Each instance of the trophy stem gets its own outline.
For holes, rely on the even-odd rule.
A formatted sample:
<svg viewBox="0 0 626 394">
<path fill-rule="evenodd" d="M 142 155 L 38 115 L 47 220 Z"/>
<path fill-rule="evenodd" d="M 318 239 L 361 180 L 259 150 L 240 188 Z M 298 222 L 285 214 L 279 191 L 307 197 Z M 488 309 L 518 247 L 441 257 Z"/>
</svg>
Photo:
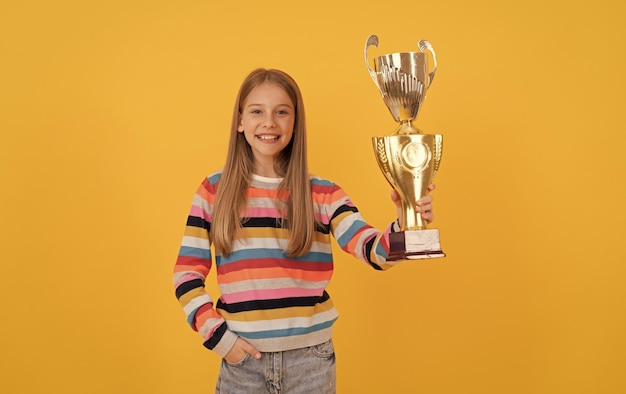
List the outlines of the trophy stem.
<svg viewBox="0 0 626 394">
<path fill-rule="evenodd" d="M 401 228 L 402 231 L 422 230 L 427 229 L 426 221 L 422 219 L 420 213 L 416 212 L 414 204 L 405 203 L 405 198 L 401 198 L 402 202 L 403 222 Z"/>
<path fill-rule="evenodd" d="M 421 134 L 421 130 L 418 129 L 414 127 L 412 123 L 413 119 L 405 119 L 400 122 L 400 124 L 392 134 L 399 134 L 403 135 L 414 134 Z"/>
</svg>

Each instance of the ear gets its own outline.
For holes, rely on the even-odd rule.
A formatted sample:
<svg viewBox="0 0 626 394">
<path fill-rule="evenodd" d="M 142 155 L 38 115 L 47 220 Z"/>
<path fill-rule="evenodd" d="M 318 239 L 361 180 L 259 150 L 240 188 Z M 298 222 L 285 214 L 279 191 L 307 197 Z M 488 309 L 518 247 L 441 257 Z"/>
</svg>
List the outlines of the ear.
<svg viewBox="0 0 626 394">
<path fill-rule="evenodd" d="M 244 132 L 243 121 L 241 118 L 241 116 L 239 116 L 239 124 L 237 128 L 237 131 L 240 132 Z"/>
</svg>

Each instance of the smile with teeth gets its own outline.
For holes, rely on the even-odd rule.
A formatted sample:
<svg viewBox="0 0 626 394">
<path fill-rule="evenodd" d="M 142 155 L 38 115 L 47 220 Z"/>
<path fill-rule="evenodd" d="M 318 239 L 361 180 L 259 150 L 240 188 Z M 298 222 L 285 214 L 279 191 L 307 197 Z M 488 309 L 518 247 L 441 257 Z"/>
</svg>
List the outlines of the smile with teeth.
<svg viewBox="0 0 626 394">
<path fill-rule="evenodd" d="M 256 138 L 257 138 L 264 141 L 275 141 L 279 139 L 281 137 L 277 135 L 257 135 Z"/>
</svg>

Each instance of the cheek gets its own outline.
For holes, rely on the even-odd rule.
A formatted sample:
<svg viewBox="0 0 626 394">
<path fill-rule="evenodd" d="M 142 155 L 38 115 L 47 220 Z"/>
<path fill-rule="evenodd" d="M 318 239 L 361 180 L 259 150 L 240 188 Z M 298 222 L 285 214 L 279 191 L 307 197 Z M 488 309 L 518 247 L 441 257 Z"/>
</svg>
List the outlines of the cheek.
<svg viewBox="0 0 626 394">
<path fill-rule="evenodd" d="M 254 133 L 245 131 L 242 131 L 241 134 L 243 134 L 247 143 L 250 145 L 251 145 L 254 139 Z"/>
<path fill-rule="evenodd" d="M 285 127 L 286 130 L 291 130 L 289 131 L 293 132 L 295 128 L 295 121 L 293 120 L 286 122 Z"/>
<path fill-rule="evenodd" d="M 287 144 L 291 143 L 292 142 L 294 138 L 294 135 L 293 130 L 289 135 L 288 139 L 287 140 Z"/>
</svg>

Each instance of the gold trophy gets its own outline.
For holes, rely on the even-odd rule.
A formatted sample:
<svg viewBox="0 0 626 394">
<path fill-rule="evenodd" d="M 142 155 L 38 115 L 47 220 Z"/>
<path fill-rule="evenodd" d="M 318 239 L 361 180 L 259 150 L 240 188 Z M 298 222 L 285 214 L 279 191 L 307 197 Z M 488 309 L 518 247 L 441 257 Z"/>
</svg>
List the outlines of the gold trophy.
<svg viewBox="0 0 626 394">
<path fill-rule="evenodd" d="M 387 54 L 374 58 L 374 71 L 370 67 L 368 57 L 368 48 L 372 45 L 378 47 L 378 37 L 372 34 L 366 41 L 364 54 L 367 68 L 393 118 L 401 124 L 390 135 L 372 138 L 373 144 L 378 164 L 386 179 L 400 196 L 402 209 L 402 222 L 401 231 L 389 234 L 390 252 L 387 261 L 432 258 L 445 256 L 440 246 L 438 229 L 428 229 L 426 223 L 416 211 L 415 202 L 426 195 L 428 186 L 432 183 L 441 161 L 443 139 L 441 135 L 424 134 L 412 124 L 418 114 L 428 89 L 432 83 L 437 67 L 436 56 L 431 44 L 425 40 L 420 40 L 418 44 L 419 52 L 404 52 Z M 432 71 L 428 72 L 426 50 L 431 54 L 433 62 Z"/>
</svg>

